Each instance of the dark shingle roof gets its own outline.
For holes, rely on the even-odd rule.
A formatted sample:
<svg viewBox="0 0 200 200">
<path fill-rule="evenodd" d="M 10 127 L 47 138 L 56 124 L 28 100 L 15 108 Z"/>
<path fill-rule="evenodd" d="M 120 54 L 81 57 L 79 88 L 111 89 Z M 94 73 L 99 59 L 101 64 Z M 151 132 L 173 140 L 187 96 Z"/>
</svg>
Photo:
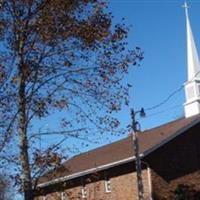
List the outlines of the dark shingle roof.
<svg viewBox="0 0 200 200">
<path fill-rule="evenodd" d="M 40 183 L 46 183 L 39 186 L 50 184 L 50 180 L 53 183 L 58 182 L 60 177 L 65 177 L 65 180 L 80 176 L 81 176 L 85 173 L 86 174 L 91 173 L 96 167 L 96 171 L 102 169 L 102 166 L 109 167 L 109 164 L 117 164 L 117 162 L 123 163 L 122 161 L 126 162 L 134 159 L 134 155 L 132 145 L 132 137 L 130 136 L 126 138 L 108 145 L 106 145 L 101 147 L 73 157 L 67 161 L 63 164 L 66 169 L 59 173 L 54 173 L 53 177 L 48 175 L 43 177 L 40 181 Z M 140 154 L 145 156 L 164 144 L 177 136 L 193 126 L 199 122 L 200 122 L 200 115 L 192 117 L 179 119 L 160 126 L 155 128 L 150 129 L 139 133 L 138 135 L 140 150 Z"/>
</svg>

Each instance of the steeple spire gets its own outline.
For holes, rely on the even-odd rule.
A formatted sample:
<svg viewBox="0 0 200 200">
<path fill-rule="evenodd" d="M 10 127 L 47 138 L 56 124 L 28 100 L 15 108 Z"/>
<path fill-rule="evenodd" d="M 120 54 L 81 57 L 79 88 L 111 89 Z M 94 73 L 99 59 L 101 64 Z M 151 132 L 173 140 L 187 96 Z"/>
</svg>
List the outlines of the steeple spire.
<svg viewBox="0 0 200 200">
<path fill-rule="evenodd" d="M 187 55 L 188 73 L 188 81 L 190 81 L 196 77 L 197 75 L 199 78 L 200 76 L 200 75 L 198 76 L 198 72 L 200 71 L 199 59 L 196 46 L 195 43 L 192 31 L 189 18 L 188 9 L 189 7 L 186 1 L 183 6 L 185 8 L 186 20 L 187 39 Z"/>
<path fill-rule="evenodd" d="M 188 80 L 185 84 L 185 87 L 186 101 L 184 105 L 185 113 L 185 117 L 189 117 L 195 115 L 200 114 L 200 68 L 199 59 L 192 31 L 189 18 L 188 9 L 189 7 L 186 1 L 183 6 L 185 10 L 186 18 L 186 22 L 187 42 L 187 62 L 188 76 Z"/>
</svg>

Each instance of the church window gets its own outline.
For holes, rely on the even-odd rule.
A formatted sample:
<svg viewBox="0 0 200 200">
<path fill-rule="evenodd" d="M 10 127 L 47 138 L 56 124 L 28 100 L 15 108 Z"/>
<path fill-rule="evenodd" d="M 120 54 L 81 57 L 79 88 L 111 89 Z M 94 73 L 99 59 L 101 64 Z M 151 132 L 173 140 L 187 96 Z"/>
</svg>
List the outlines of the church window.
<svg viewBox="0 0 200 200">
<path fill-rule="evenodd" d="M 64 192 L 62 192 L 61 195 L 61 200 L 67 200 L 67 194 Z"/>
<path fill-rule="evenodd" d="M 87 191 L 85 186 L 82 186 L 81 190 L 82 198 L 87 198 Z"/>
<path fill-rule="evenodd" d="M 107 193 L 111 192 L 111 181 L 108 175 L 104 174 L 105 186 L 105 192 Z"/>
<path fill-rule="evenodd" d="M 82 184 L 81 192 L 82 198 L 87 198 L 87 190 L 85 185 L 84 182 L 83 178 L 81 178 L 81 186 Z"/>
</svg>

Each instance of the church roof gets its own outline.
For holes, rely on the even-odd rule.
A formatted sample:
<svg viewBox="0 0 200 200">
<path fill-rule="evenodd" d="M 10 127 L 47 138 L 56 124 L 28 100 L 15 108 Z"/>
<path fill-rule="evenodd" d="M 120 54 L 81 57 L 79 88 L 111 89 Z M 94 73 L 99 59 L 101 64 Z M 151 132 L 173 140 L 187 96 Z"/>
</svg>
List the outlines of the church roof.
<svg viewBox="0 0 200 200">
<path fill-rule="evenodd" d="M 48 185 L 57 183 L 63 181 L 68 180 L 86 175 L 92 173 L 106 169 L 122 164 L 127 163 L 134 160 L 135 158 L 133 150 L 133 146 L 132 137 L 130 136 L 121 140 L 101 147 L 81 154 L 73 157 L 67 161 L 63 163 L 64 170 L 55 170 L 51 172 L 44 176 L 40 179 L 38 187 L 44 187 Z M 143 157 L 147 156 L 147 155 L 160 147 L 186 131 L 200 122 L 200 116 L 199 115 L 188 118 L 182 118 L 168 123 L 139 133 L 138 136 L 140 151 L 140 156 Z"/>
</svg>

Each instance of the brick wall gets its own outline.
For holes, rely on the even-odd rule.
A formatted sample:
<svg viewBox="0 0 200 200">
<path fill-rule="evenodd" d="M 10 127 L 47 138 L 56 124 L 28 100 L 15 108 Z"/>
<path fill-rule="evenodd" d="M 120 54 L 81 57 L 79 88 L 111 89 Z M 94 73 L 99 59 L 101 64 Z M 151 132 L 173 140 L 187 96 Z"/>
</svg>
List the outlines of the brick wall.
<svg viewBox="0 0 200 200">
<path fill-rule="evenodd" d="M 130 163 L 109 169 L 106 173 L 110 178 L 111 188 L 111 192 L 106 193 L 105 188 L 105 182 L 104 177 L 105 171 L 100 172 L 90 176 L 84 177 L 85 186 L 87 193 L 87 198 L 84 198 L 84 200 L 137 200 L 137 193 L 136 174 L 134 170 L 133 172 L 134 165 L 133 163 Z M 81 179 L 77 179 L 66 183 L 64 187 L 63 185 L 52 186 L 48 188 L 38 197 L 34 200 L 42 200 L 42 196 L 46 195 L 48 200 L 61 200 L 61 192 L 64 191 L 68 194 L 68 200 L 74 200 L 83 199 L 81 196 Z M 143 178 L 145 195 L 145 199 L 150 199 L 148 198 L 149 192 L 149 187 L 148 174 L 146 169 L 143 169 Z"/>
<path fill-rule="evenodd" d="M 145 158 L 145 161 L 149 163 L 149 164 L 152 169 L 152 182 L 154 191 L 160 199 L 168 199 L 172 200 L 175 199 L 174 192 L 178 185 L 182 184 L 190 186 L 198 192 L 200 192 L 200 130 L 200 125 L 197 125 L 185 133 L 179 136 L 173 140 L 158 149 Z"/>
</svg>

